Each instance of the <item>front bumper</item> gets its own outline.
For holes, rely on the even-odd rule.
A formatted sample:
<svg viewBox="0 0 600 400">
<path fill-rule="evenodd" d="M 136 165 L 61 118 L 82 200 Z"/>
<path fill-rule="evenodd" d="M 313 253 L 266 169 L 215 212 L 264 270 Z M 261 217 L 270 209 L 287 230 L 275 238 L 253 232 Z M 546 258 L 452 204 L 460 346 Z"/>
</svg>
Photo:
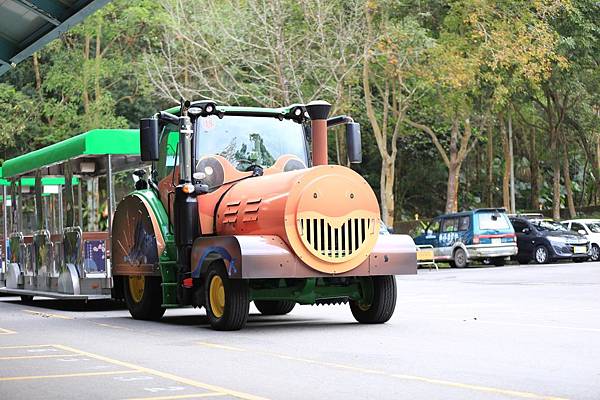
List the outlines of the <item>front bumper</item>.
<svg viewBox="0 0 600 400">
<path fill-rule="evenodd" d="M 591 248 L 589 244 L 580 244 L 558 243 L 550 242 L 554 254 L 553 258 L 558 259 L 583 258 L 588 258 Z"/>
<path fill-rule="evenodd" d="M 468 256 L 469 260 L 502 257 L 506 257 L 513 256 L 517 254 L 518 250 L 516 243 L 508 243 L 499 245 L 489 244 L 471 245 L 467 246 Z"/>
</svg>

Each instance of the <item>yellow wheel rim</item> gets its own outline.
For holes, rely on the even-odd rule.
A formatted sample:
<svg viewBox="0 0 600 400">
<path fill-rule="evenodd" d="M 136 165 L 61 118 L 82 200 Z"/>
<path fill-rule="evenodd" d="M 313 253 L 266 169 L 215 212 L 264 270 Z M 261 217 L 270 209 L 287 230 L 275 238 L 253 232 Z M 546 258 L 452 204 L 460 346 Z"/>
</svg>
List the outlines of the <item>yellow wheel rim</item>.
<svg viewBox="0 0 600 400">
<path fill-rule="evenodd" d="M 359 309 L 362 311 L 368 311 L 370 309 L 371 305 L 369 304 L 364 304 L 359 302 L 358 305 Z"/>
<path fill-rule="evenodd" d="M 141 275 L 134 276 L 128 276 L 129 284 L 129 290 L 132 298 L 134 302 L 139 303 L 142 301 L 144 294 L 145 281 L 145 277 Z"/>
<path fill-rule="evenodd" d="M 211 280 L 209 290 L 209 297 L 211 310 L 213 315 L 217 318 L 221 318 L 224 314 L 225 302 L 225 291 L 223 281 L 220 276 L 214 275 Z"/>
</svg>

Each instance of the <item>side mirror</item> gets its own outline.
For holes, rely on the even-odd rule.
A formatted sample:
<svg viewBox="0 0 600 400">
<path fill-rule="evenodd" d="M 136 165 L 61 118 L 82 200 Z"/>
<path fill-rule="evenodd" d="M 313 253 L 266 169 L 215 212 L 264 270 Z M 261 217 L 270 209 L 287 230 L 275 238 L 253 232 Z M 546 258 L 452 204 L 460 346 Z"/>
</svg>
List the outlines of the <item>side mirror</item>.
<svg viewBox="0 0 600 400">
<path fill-rule="evenodd" d="M 522 229 L 522 233 L 527 234 L 529 234 L 531 232 L 530 228 L 527 227 Z"/>
<path fill-rule="evenodd" d="M 346 138 L 348 157 L 349 161 L 354 164 L 362 162 L 362 148 L 360 128 L 360 124 L 353 122 L 346 124 Z"/>
<path fill-rule="evenodd" d="M 140 120 L 140 149 L 142 161 L 159 161 L 159 124 L 157 118 L 145 118 Z"/>
</svg>

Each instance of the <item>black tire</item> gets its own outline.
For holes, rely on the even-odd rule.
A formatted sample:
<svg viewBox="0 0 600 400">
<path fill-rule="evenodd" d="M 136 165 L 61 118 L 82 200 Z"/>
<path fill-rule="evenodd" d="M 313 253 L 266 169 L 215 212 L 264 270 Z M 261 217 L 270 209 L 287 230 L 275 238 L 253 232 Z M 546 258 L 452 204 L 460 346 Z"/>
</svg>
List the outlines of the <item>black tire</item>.
<svg viewBox="0 0 600 400">
<path fill-rule="evenodd" d="M 254 303 L 257 309 L 264 315 L 283 315 L 287 314 L 292 311 L 296 304 L 294 301 L 286 301 L 282 300 L 278 301 L 265 301 L 255 300 Z"/>
<path fill-rule="evenodd" d="M 499 266 L 504 266 L 506 261 L 504 257 L 497 257 L 492 259 L 492 263 L 496 266 L 501 267 Z"/>
<path fill-rule="evenodd" d="M 573 258 L 573 262 L 578 263 L 580 263 L 588 261 L 589 258 L 587 257 L 580 257 L 576 258 Z"/>
<path fill-rule="evenodd" d="M 451 266 L 458 268 L 463 268 L 468 266 L 468 260 L 466 252 L 461 248 L 457 248 L 454 252 L 453 257 L 453 261 L 450 262 Z"/>
<path fill-rule="evenodd" d="M 538 264 L 546 264 L 550 262 L 549 252 L 548 251 L 547 247 L 543 245 L 540 245 L 535 248 L 533 255 L 533 261 Z"/>
<path fill-rule="evenodd" d="M 33 302 L 34 296 L 32 295 L 20 295 L 21 301 L 22 303 L 29 304 Z"/>
<path fill-rule="evenodd" d="M 396 281 L 394 276 L 376 276 L 371 278 L 373 298 L 370 305 L 363 305 L 356 301 L 351 301 L 349 306 L 354 317 L 359 323 L 368 324 L 379 324 L 387 322 L 393 314 L 395 309 L 397 294 Z"/>
<path fill-rule="evenodd" d="M 590 261 L 600 261 L 600 246 L 596 244 L 593 244 L 592 247 L 590 257 Z"/>
<path fill-rule="evenodd" d="M 525 257 L 521 256 L 519 257 L 517 257 L 517 262 L 522 265 L 527 265 L 531 261 L 530 258 Z"/>
<path fill-rule="evenodd" d="M 221 261 L 214 261 L 208 267 L 206 276 L 205 293 L 205 300 L 206 310 L 210 325 L 213 329 L 221 331 L 232 331 L 242 329 L 246 324 L 249 313 L 249 294 L 248 281 L 240 279 L 230 279 L 224 266 Z M 220 278 L 223 289 L 223 300 L 224 304 L 211 304 L 211 286 L 217 283 Z M 223 308 L 219 316 L 218 308 Z"/>
<path fill-rule="evenodd" d="M 140 299 L 135 299 L 131 293 L 129 277 L 123 277 L 124 298 L 128 309 L 131 315 L 134 319 L 155 321 L 160 319 L 163 315 L 166 309 L 162 307 L 162 296 L 161 279 L 158 277 L 145 276 L 144 278 L 143 293 Z"/>
</svg>

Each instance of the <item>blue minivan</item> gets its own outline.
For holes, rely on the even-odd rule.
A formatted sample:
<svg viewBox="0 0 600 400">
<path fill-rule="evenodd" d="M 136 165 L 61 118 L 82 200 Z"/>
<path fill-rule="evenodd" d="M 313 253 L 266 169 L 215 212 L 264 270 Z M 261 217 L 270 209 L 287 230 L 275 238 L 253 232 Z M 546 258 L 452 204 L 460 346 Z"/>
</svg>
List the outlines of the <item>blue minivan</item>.
<svg viewBox="0 0 600 400">
<path fill-rule="evenodd" d="M 507 258 L 516 255 L 518 251 L 515 232 L 504 209 L 490 209 L 486 208 L 444 215 L 434 218 L 427 227 L 424 233 L 414 239 L 416 245 L 431 245 L 434 249 L 435 261 L 448 261 L 451 266 L 464 267 L 474 260 L 490 260 L 494 265 L 503 266 Z"/>
</svg>

